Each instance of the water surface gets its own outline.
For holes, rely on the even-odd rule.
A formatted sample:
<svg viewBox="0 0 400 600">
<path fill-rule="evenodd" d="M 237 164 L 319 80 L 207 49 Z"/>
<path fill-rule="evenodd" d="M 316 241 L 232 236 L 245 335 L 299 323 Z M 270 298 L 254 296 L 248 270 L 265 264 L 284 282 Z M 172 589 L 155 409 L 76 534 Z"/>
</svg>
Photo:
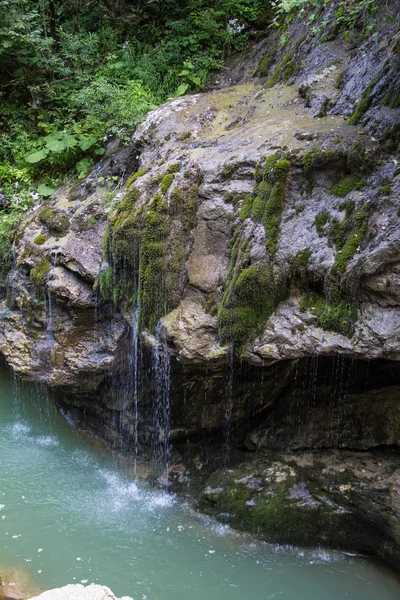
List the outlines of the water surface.
<svg viewBox="0 0 400 600">
<path fill-rule="evenodd" d="M 23 567 L 41 588 L 56 587 L 75 582 L 100 583 L 108 586 L 118 595 L 130 595 L 136 600 L 264 600 L 276 598 L 280 600 L 399 600 L 400 582 L 392 572 L 371 560 L 323 550 L 308 550 L 269 545 L 237 533 L 222 525 L 193 515 L 187 504 L 163 492 L 153 490 L 131 476 L 128 468 L 90 439 L 75 432 L 57 412 L 42 390 L 18 384 L 5 370 L 0 370 L 0 564 Z"/>
</svg>

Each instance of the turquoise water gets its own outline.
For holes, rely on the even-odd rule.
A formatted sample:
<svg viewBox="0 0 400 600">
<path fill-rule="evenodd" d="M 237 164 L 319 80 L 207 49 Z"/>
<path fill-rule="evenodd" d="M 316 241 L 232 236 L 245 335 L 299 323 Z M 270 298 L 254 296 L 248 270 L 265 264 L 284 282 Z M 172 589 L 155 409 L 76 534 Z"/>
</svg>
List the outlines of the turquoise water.
<svg viewBox="0 0 400 600">
<path fill-rule="evenodd" d="M 18 566 L 26 570 L 40 587 L 45 589 L 75 582 L 100 583 L 111 587 L 116 595 L 131 595 L 136 600 L 265 600 L 269 599 L 288 600 L 394 600 L 400 598 L 400 583 L 393 573 L 370 560 L 322 550 L 306 550 L 268 545 L 234 532 L 227 527 L 194 515 L 187 504 L 161 491 L 155 491 L 133 478 L 128 468 L 94 442 L 71 429 L 40 390 L 20 386 L 3 369 L 0 373 L 0 564 Z"/>
</svg>

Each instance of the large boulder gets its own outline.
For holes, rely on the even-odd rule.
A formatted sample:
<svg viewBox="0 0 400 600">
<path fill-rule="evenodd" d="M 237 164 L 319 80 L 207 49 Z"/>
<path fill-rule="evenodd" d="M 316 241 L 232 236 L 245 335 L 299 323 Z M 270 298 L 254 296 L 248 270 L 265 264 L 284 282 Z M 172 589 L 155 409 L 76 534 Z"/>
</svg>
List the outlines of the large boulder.
<svg viewBox="0 0 400 600">
<path fill-rule="evenodd" d="M 131 598 L 126 596 L 122 598 L 118 599 L 108 587 L 100 585 L 93 584 L 86 586 L 79 584 L 70 584 L 63 587 L 50 590 L 44 592 L 39 595 L 32 598 L 29 600 L 132 600 Z"/>
</svg>

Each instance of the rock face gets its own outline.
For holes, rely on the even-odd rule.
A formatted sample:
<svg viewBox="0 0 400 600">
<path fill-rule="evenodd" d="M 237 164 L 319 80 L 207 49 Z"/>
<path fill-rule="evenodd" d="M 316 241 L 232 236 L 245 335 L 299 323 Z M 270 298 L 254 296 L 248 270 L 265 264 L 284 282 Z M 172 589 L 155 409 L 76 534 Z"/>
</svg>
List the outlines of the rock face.
<svg viewBox="0 0 400 600">
<path fill-rule="evenodd" d="M 120 599 L 117 599 L 116 597 L 108 587 L 94 584 L 86 586 L 79 584 L 72 584 L 59 588 L 48 590 L 30 600 L 133 600 L 127 596 Z"/>
<path fill-rule="evenodd" d="M 107 440 L 113 447 L 156 454 L 177 486 L 201 488 L 211 471 L 235 458 L 235 451 L 267 452 L 322 451 L 398 451 L 400 414 L 397 367 L 400 355 L 400 171 L 397 165 L 400 119 L 397 91 L 400 87 L 399 35 L 395 20 L 386 20 L 374 37 L 365 39 L 356 50 L 342 38 L 314 37 L 295 21 L 289 30 L 290 45 L 283 48 L 275 37 L 262 41 L 207 93 L 174 99 L 151 113 L 134 134 L 130 148 L 112 149 L 87 178 L 59 191 L 49 201 L 31 210 L 20 226 L 14 242 L 15 266 L 8 278 L 8 296 L 1 304 L 0 349 L 15 372 L 28 379 L 45 382 L 53 389 L 63 410 L 77 425 Z M 296 500 L 297 489 L 324 515 L 348 510 L 340 494 L 325 503 L 308 491 L 307 472 L 298 473 L 286 456 L 281 461 L 295 470 L 284 503 Z M 383 536 L 376 548 L 391 547 L 384 555 L 398 562 L 398 508 L 391 490 L 379 506 L 394 513 L 382 526 Z M 362 479 L 360 486 L 372 503 L 376 483 Z M 232 517 L 234 523 L 246 528 L 247 519 Z M 319 17 L 328 21 L 334 2 Z M 275 483 L 263 499 L 274 498 Z M 328 484 L 318 480 L 319 496 Z M 174 455 L 169 454 L 168 439 L 174 442 Z M 309 540 L 325 541 L 311 533 Z M 253 477 L 251 464 L 244 469 Z"/>
</svg>

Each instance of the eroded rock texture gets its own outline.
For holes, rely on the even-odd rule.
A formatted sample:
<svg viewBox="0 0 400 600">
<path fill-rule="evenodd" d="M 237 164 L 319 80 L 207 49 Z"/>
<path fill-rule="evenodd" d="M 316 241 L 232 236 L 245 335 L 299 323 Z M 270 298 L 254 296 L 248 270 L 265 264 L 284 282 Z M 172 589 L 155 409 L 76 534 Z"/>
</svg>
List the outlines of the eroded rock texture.
<svg viewBox="0 0 400 600">
<path fill-rule="evenodd" d="M 152 112 L 136 132 L 128 149 L 110 148 L 105 158 L 87 178 L 57 192 L 51 200 L 31 210 L 20 227 L 14 243 L 15 266 L 8 279 L 8 295 L 1 306 L 0 349 L 15 372 L 26 378 L 45 382 L 55 390 L 59 402 L 76 424 L 107 440 L 116 448 L 164 455 L 170 438 L 176 452 L 167 461 L 172 482 L 185 490 L 201 488 L 210 472 L 248 452 L 239 481 L 207 485 L 200 505 L 238 526 L 260 531 L 273 540 L 348 545 L 343 527 L 358 523 L 353 545 L 378 552 L 398 564 L 399 512 L 395 457 L 399 447 L 400 271 L 400 171 L 397 164 L 400 116 L 394 90 L 400 88 L 398 23 L 391 19 L 356 51 L 340 37 L 329 41 L 312 37 L 295 22 L 290 31 L 290 45 L 282 49 L 274 36 L 258 45 L 207 93 L 175 99 Z M 291 527 L 277 528 L 281 509 L 293 506 L 304 513 L 337 519 L 337 525 L 320 532 L 322 520 L 303 537 Z M 283 505 L 274 481 L 268 479 L 268 469 L 287 474 Z M 363 523 L 372 521 L 379 537 L 362 537 Z M 244 492 L 245 504 L 228 500 L 232 486 Z M 337 465 L 343 463 L 346 477 L 330 470 L 331 449 Z M 261 497 L 248 492 L 248 477 L 259 483 Z M 361 452 L 368 452 L 368 476 L 363 474 Z M 302 465 L 300 452 L 306 452 L 309 469 Z M 383 463 L 382 479 L 373 469 Z M 321 17 L 329 20 L 332 2 Z M 217 486 L 221 493 L 207 492 Z"/>
</svg>

